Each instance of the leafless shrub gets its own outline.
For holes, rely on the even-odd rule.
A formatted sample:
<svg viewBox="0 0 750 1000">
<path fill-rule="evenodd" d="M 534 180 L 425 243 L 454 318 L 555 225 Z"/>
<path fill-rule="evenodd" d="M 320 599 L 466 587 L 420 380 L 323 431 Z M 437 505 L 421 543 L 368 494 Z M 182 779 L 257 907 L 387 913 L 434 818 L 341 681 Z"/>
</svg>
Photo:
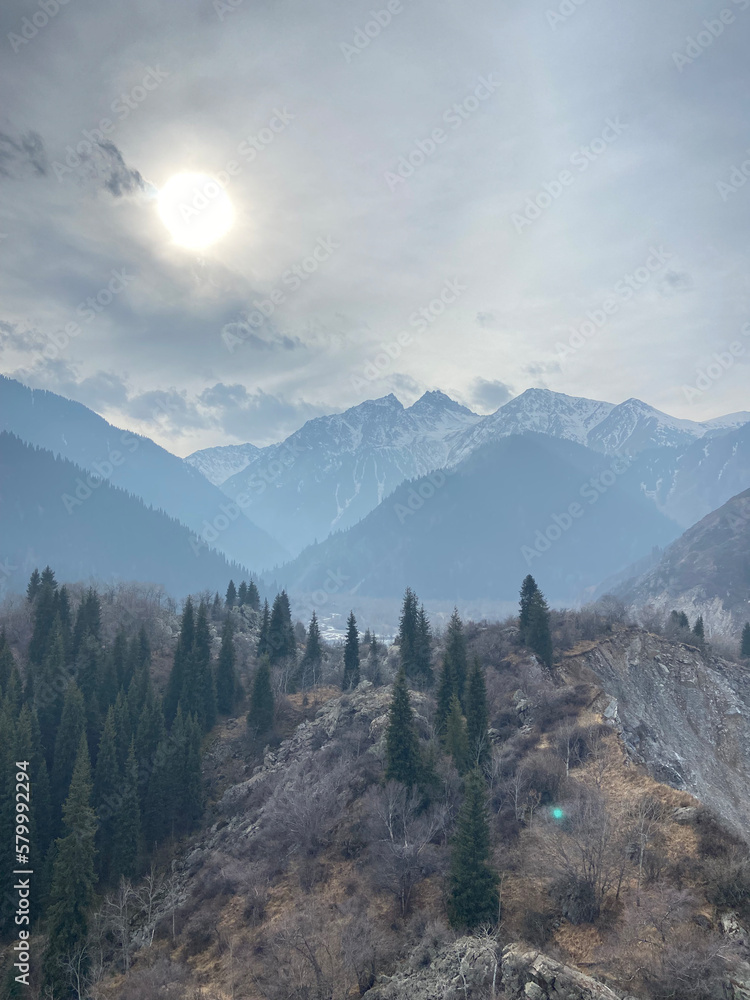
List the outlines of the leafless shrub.
<svg viewBox="0 0 750 1000">
<path fill-rule="evenodd" d="M 420 795 L 395 782 L 389 782 L 385 787 L 371 790 L 367 802 L 373 864 L 373 879 L 376 887 L 389 893 L 397 900 L 402 918 L 409 912 L 414 889 L 422 881 L 443 868 L 444 854 L 437 845 L 446 828 L 447 812 L 445 805 L 432 806 L 426 811 L 422 811 Z"/>
</svg>

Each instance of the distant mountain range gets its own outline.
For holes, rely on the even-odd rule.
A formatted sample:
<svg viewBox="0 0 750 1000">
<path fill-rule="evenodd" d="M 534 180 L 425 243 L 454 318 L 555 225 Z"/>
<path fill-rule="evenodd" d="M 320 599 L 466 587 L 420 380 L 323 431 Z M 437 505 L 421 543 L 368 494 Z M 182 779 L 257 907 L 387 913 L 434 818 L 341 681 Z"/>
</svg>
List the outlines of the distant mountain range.
<svg viewBox="0 0 750 1000">
<path fill-rule="evenodd" d="M 344 412 L 311 420 L 283 442 L 261 448 L 251 444 L 202 449 L 183 461 L 144 437 L 120 430 L 80 404 L 0 377 L 0 428 L 74 463 L 176 519 L 208 546 L 255 572 L 271 572 L 295 592 L 311 592 L 340 567 L 348 580 L 339 592 L 396 600 L 407 583 L 439 600 L 470 599 L 515 600 L 519 577 L 534 571 L 551 600 L 565 604 L 587 599 L 604 580 L 614 580 L 657 548 L 669 545 L 687 528 L 750 486 L 750 414 L 742 413 L 704 422 L 675 419 L 634 398 L 618 405 L 532 388 L 484 418 L 436 390 L 405 408 L 393 394 L 360 404 Z M 579 505 L 582 513 L 570 516 L 571 505 Z"/>
<path fill-rule="evenodd" d="M 196 546 L 193 534 L 178 521 L 146 506 L 141 500 L 51 452 L 28 445 L 10 433 L 0 432 L 0 524 L 2 528 L 0 592 L 24 590 L 33 569 L 51 565 L 61 580 L 111 583 L 133 581 L 162 585 L 176 598 L 210 588 L 224 593 L 228 580 L 246 575 L 245 570 L 204 546 Z"/>
<path fill-rule="evenodd" d="M 232 499 L 245 498 L 247 516 L 296 554 L 316 539 L 322 541 L 333 531 L 352 526 L 368 514 L 406 480 L 421 476 L 445 465 L 454 446 L 463 433 L 482 419 L 441 392 L 428 392 L 407 409 L 392 395 L 363 403 L 340 414 L 312 419 L 280 444 L 264 448 L 246 468 L 222 484 L 223 491 Z"/>
<path fill-rule="evenodd" d="M 230 498 L 243 497 L 247 516 L 295 553 L 335 531 L 352 526 L 377 507 L 400 484 L 444 467 L 455 468 L 481 447 L 514 435 L 532 432 L 580 444 L 600 454 L 638 456 L 644 495 L 681 528 L 686 528 L 750 483 L 750 411 L 700 422 L 674 418 L 634 398 L 618 405 L 531 388 L 484 418 L 470 411 L 441 392 L 429 392 L 407 409 L 393 395 L 365 402 L 340 414 L 313 419 L 280 444 L 253 451 L 253 446 L 238 446 L 235 453 L 224 448 L 204 449 L 185 460 L 207 472 Z M 235 461 L 247 464 L 220 483 L 220 475 Z"/>
</svg>

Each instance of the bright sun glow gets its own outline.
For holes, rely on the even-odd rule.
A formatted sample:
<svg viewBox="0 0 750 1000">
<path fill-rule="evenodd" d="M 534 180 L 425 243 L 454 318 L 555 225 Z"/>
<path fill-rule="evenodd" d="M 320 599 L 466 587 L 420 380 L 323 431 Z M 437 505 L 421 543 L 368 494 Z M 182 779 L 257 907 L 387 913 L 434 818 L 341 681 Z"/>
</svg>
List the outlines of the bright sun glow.
<svg viewBox="0 0 750 1000">
<path fill-rule="evenodd" d="M 197 173 L 182 173 L 172 177 L 160 190 L 158 196 L 158 210 L 161 219 L 177 244 L 187 248 L 197 250 L 206 248 L 222 238 L 233 225 L 235 216 L 232 204 L 226 192 L 218 182 L 208 175 Z"/>
</svg>

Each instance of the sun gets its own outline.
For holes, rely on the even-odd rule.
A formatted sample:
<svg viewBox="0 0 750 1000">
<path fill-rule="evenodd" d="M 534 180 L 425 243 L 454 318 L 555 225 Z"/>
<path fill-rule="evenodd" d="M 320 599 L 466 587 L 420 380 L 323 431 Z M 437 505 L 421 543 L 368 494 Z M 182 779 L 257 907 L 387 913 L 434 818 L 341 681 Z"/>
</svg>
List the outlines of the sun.
<svg viewBox="0 0 750 1000">
<path fill-rule="evenodd" d="M 185 172 L 172 176 L 158 192 L 158 210 L 160 218 L 176 243 L 188 249 L 199 250 L 214 244 L 230 230 L 235 220 L 234 208 L 226 192 L 219 182 L 207 174 Z"/>
</svg>

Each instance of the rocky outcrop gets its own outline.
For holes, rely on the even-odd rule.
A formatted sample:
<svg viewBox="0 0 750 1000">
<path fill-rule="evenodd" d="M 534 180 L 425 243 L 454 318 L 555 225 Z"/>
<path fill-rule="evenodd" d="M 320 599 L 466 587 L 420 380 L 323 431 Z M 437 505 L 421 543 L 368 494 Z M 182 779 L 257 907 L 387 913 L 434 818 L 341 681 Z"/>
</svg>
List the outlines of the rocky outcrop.
<svg viewBox="0 0 750 1000">
<path fill-rule="evenodd" d="M 746 792 L 750 781 L 750 678 L 746 670 L 696 647 L 674 642 L 640 629 L 624 627 L 584 651 L 567 653 L 560 672 L 568 682 L 598 683 L 603 693 L 595 706 L 619 730 L 633 760 L 646 766 L 656 780 L 689 792 L 711 808 L 746 838 L 750 829 L 750 800 Z"/>
<path fill-rule="evenodd" d="M 488 1000 L 494 996 L 497 1000 L 638 1000 L 627 998 L 580 971 L 556 961 L 541 953 L 516 944 L 508 946 L 501 955 L 497 943 L 490 937 L 463 937 L 444 947 L 426 965 L 425 957 L 419 948 L 407 964 L 393 976 L 385 977 L 365 995 L 368 1000 L 471 1000 Z"/>
<path fill-rule="evenodd" d="M 415 952 L 406 966 L 391 976 L 381 978 L 377 985 L 365 994 L 367 1000 L 460 1000 L 469 1000 L 473 997 L 490 996 L 494 980 L 498 1000 L 500 1000 L 500 957 L 495 940 L 472 937 L 463 937 L 439 951 L 433 958 L 419 949 Z M 484 992 L 489 987 L 490 993 Z"/>
<path fill-rule="evenodd" d="M 623 1000 L 622 995 L 614 992 L 605 985 L 571 967 L 564 965 L 537 951 L 528 951 L 521 945 L 512 945 L 504 950 L 502 961 L 502 987 L 507 1000 Z"/>
</svg>

